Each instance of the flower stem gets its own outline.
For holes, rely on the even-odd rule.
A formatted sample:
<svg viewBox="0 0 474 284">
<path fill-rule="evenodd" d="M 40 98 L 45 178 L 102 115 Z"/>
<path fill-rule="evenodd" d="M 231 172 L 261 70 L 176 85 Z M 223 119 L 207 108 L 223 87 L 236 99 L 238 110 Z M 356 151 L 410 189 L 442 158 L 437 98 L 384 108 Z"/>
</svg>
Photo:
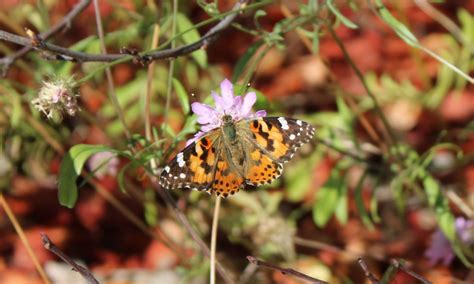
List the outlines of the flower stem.
<svg viewBox="0 0 474 284">
<path fill-rule="evenodd" d="M 115 90 L 111 68 L 107 67 L 105 70 L 108 84 L 108 90 L 109 96 L 116 112 L 120 122 L 124 130 L 124 134 L 128 140 L 131 138 L 131 134 L 128 128 L 126 123 L 124 114 L 122 109 L 119 103 Z M 102 54 L 107 54 L 107 51 L 104 38 L 104 34 L 101 16 L 99 6 L 98 0 L 94 0 L 93 3 L 95 14 L 96 23 L 98 34 L 100 46 Z"/>
<path fill-rule="evenodd" d="M 0 208 L 3 208 L 8 218 L 11 222 L 16 232 L 20 238 L 36 269 L 42 280 L 44 284 L 49 284 L 51 283 L 41 265 L 36 254 L 34 252 L 22 228 L 7 202 L 4 197 L 2 193 L 0 193 Z"/>
<path fill-rule="evenodd" d="M 168 79 L 166 96 L 166 100 L 165 105 L 163 126 L 164 126 L 168 127 L 168 117 L 170 106 L 172 87 L 172 82 L 175 62 L 174 58 L 169 61 Z M 173 0 L 172 29 L 171 33 L 171 37 L 175 38 L 174 37 L 176 33 L 177 12 L 178 8 L 178 2 L 177 0 Z M 173 40 L 171 42 L 171 48 L 175 48 L 176 42 L 177 41 Z M 162 129 L 163 131 L 166 129 Z"/>
<path fill-rule="evenodd" d="M 210 284 L 215 284 L 215 268 L 216 260 L 215 262 L 216 246 L 216 241 L 217 233 L 218 219 L 220 207 L 221 199 L 218 195 L 215 204 L 211 234 L 210 256 Z"/>
</svg>

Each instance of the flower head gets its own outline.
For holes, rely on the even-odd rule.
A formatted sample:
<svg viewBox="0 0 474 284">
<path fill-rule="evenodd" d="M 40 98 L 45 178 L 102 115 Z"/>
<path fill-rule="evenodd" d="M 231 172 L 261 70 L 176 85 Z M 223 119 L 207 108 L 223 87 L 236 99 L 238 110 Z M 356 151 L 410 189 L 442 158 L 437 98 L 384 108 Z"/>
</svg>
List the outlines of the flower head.
<svg viewBox="0 0 474 284">
<path fill-rule="evenodd" d="M 214 92 L 210 93 L 215 101 L 215 108 L 205 104 L 195 102 L 191 105 L 192 111 L 198 116 L 197 121 L 201 126 L 201 130 L 196 134 L 194 138 L 188 141 L 188 145 L 206 133 L 223 125 L 223 117 L 226 115 L 231 116 L 233 121 L 238 121 L 242 119 L 261 117 L 266 116 L 266 111 L 260 110 L 254 113 L 252 111 L 252 107 L 256 101 L 256 96 L 255 92 L 248 92 L 243 99 L 241 96 L 234 96 L 232 83 L 226 79 L 220 83 L 221 96 Z"/>
<path fill-rule="evenodd" d="M 38 97 L 32 101 L 33 106 L 38 110 L 44 113 L 48 119 L 52 119 L 58 122 L 62 120 L 64 113 L 65 113 L 73 117 L 79 109 L 77 102 L 78 95 L 75 86 L 73 77 L 65 79 L 54 79 L 50 81 L 43 81 L 43 85 L 39 92 Z"/>
<path fill-rule="evenodd" d="M 117 173 L 120 162 L 117 156 L 110 152 L 99 152 L 92 155 L 88 160 L 87 164 L 91 171 L 95 172 L 96 177 L 101 178 L 106 175 L 115 176 Z"/>
<path fill-rule="evenodd" d="M 450 264 L 454 258 L 454 253 L 452 249 L 450 242 L 439 228 L 437 231 L 433 233 L 431 242 L 431 246 L 426 250 L 425 255 L 432 266 L 439 262 L 446 266 Z M 467 245 L 470 245 L 474 243 L 474 220 L 467 220 L 461 217 L 457 217 L 455 223 L 455 228 L 458 236 L 461 242 Z"/>
</svg>

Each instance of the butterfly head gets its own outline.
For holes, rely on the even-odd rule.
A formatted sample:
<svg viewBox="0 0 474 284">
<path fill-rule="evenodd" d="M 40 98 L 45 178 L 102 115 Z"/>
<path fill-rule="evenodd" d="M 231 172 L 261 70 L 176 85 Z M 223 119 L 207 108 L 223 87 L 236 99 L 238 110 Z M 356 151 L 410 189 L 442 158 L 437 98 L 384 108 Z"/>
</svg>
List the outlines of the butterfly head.
<svg viewBox="0 0 474 284">
<path fill-rule="evenodd" d="M 236 131 L 233 117 L 230 115 L 225 114 L 222 118 L 222 127 L 224 134 L 230 141 L 234 141 L 236 137 Z"/>
<path fill-rule="evenodd" d="M 234 120 L 232 116 L 228 114 L 224 114 L 221 119 L 223 127 L 224 126 L 229 125 L 234 123 Z"/>
</svg>

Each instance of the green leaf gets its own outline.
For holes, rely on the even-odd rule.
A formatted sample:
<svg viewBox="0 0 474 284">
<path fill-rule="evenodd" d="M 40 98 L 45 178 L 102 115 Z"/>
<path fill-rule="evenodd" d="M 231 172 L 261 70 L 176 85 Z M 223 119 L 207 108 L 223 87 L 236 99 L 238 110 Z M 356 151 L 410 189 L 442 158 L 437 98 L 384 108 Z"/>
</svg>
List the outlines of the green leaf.
<svg viewBox="0 0 474 284">
<path fill-rule="evenodd" d="M 156 226 L 158 222 L 158 208 L 157 203 L 155 199 L 155 192 L 153 189 L 149 188 L 144 192 L 145 203 L 144 201 L 144 216 L 146 221 L 148 225 L 152 226 Z"/>
<path fill-rule="evenodd" d="M 338 109 L 339 112 L 345 124 L 345 129 L 349 130 L 347 131 L 352 131 L 353 129 L 354 115 L 350 109 L 344 101 L 344 100 L 341 96 L 337 96 L 336 98 L 336 102 Z"/>
<path fill-rule="evenodd" d="M 314 30 L 313 31 L 312 36 L 311 34 L 312 40 L 312 51 L 314 54 L 318 54 L 319 52 L 320 41 L 319 36 L 319 26 L 317 25 L 313 25 Z"/>
<path fill-rule="evenodd" d="M 262 17 L 266 16 L 268 14 L 263 10 L 258 9 L 254 14 L 254 23 L 257 29 L 260 30 L 264 30 L 260 23 L 259 22 L 259 18 Z"/>
<path fill-rule="evenodd" d="M 298 202 L 302 200 L 310 188 L 311 182 L 313 175 L 313 170 L 317 162 L 321 159 L 321 155 L 316 150 L 308 158 L 300 160 L 297 162 L 291 162 L 289 167 L 287 167 L 284 177 L 286 186 L 285 189 L 287 197 L 290 201 L 294 202 Z"/>
<path fill-rule="evenodd" d="M 326 3 L 329 9 L 343 24 L 349 28 L 353 29 L 357 29 L 358 27 L 358 26 L 343 15 L 336 7 L 333 3 L 333 0 L 327 0 Z"/>
<path fill-rule="evenodd" d="M 236 82 L 241 75 L 244 71 L 245 67 L 250 60 L 255 54 L 260 47 L 261 47 L 264 42 L 263 40 L 259 40 L 250 46 L 247 50 L 240 58 L 236 64 L 234 68 L 232 78 L 232 82 Z"/>
<path fill-rule="evenodd" d="M 390 12 L 383 4 L 381 0 L 376 0 L 377 9 L 378 9 L 380 17 L 389 25 L 392 27 L 399 37 L 403 40 L 408 44 L 413 46 L 417 46 L 418 44 L 418 40 L 404 24 L 396 19 Z"/>
<path fill-rule="evenodd" d="M 113 151 L 109 147 L 102 145 L 96 145 L 80 144 L 72 147 L 66 155 L 65 155 L 61 164 L 58 178 L 59 200 L 60 204 L 69 208 L 73 208 L 77 200 L 78 195 L 76 181 L 77 177 L 79 176 L 86 161 L 90 156 L 96 153 L 106 151 Z"/>
<path fill-rule="evenodd" d="M 348 189 L 346 183 L 343 183 L 342 187 L 340 190 L 339 194 L 339 198 L 337 202 L 335 212 L 335 216 L 340 223 L 344 225 L 347 223 L 348 217 L 348 197 L 347 193 Z"/>
<path fill-rule="evenodd" d="M 176 16 L 176 24 L 178 33 L 181 33 L 187 31 L 186 33 L 182 34 L 182 38 L 185 44 L 191 44 L 197 41 L 201 38 L 197 30 L 193 28 L 193 24 L 183 13 L 178 13 Z M 207 68 L 207 55 L 203 49 L 199 49 L 191 53 L 191 55 L 201 68 Z"/>
<path fill-rule="evenodd" d="M 320 189 L 317 194 L 316 199 L 317 199 L 313 207 L 313 219 L 317 226 L 322 227 L 326 225 L 335 211 L 342 192 L 344 191 L 345 183 L 344 178 L 340 174 L 339 169 L 335 168 L 332 171 L 330 176 L 328 180 Z"/>
<path fill-rule="evenodd" d="M 174 89 L 175 90 L 182 108 L 184 113 L 184 114 L 188 114 L 190 109 L 188 95 L 180 81 L 174 78 L 173 77 L 172 81 Z"/>
<path fill-rule="evenodd" d="M 122 193 L 127 194 L 127 192 L 125 184 L 125 174 L 129 167 L 133 166 L 134 164 L 132 161 L 121 168 L 117 175 L 117 180 L 119 188 Z"/>
<path fill-rule="evenodd" d="M 449 241 L 454 242 L 456 239 L 457 235 L 455 225 L 455 220 L 454 216 L 451 212 L 447 211 L 442 211 L 444 212 L 439 212 L 437 215 L 439 226 L 441 230 L 445 236 Z"/>
<path fill-rule="evenodd" d="M 429 206 L 435 208 L 441 208 L 443 205 L 443 195 L 442 195 L 439 183 L 431 176 L 430 175 L 426 175 L 423 179 L 423 184 L 427 197 Z"/>
<path fill-rule="evenodd" d="M 359 180 L 356 186 L 355 191 L 355 198 L 356 206 L 363 222 L 370 230 L 374 229 L 374 226 L 366 208 L 365 207 L 363 201 L 363 197 L 362 193 L 363 187 L 363 183 L 367 175 L 367 171 L 366 170 Z"/>
</svg>

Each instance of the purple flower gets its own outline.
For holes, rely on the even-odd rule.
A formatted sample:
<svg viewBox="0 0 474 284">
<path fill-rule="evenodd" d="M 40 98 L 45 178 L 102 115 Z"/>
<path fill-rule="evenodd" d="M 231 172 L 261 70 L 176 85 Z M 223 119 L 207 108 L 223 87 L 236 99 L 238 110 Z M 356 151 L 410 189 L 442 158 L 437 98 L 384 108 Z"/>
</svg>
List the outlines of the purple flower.
<svg viewBox="0 0 474 284">
<path fill-rule="evenodd" d="M 117 173 L 120 162 L 117 156 L 110 152 L 99 152 L 92 155 L 88 160 L 87 164 L 91 171 L 94 171 L 95 177 L 101 178 L 106 175 L 115 176 Z"/>
<path fill-rule="evenodd" d="M 232 83 L 226 79 L 220 83 L 221 96 L 214 92 L 210 93 L 215 101 L 215 108 L 205 104 L 195 102 L 191 105 L 192 111 L 198 116 L 197 121 L 201 126 L 201 130 L 191 139 L 187 141 L 187 145 L 188 145 L 195 141 L 206 133 L 212 130 L 222 126 L 223 121 L 222 119 L 224 115 L 230 115 L 234 121 L 238 121 L 242 119 L 246 119 L 266 116 L 266 111 L 260 110 L 254 113 L 252 111 L 252 107 L 256 101 L 256 96 L 255 92 L 248 92 L 243 99 L 241 96 L 234 96 Z"/>
<path fill-rule="evenodd" d="M 450 242 L 439 228 L 435 233 L 433 233 L 430 247 L 426 250 L 425 255 L 427 257 L 431 267 L 439 262 L 446 266 L 450 264 L 454 258 L 454 253 L 452 249 Z M 462 217 L 458 217 L 455 222 L 455 226 L 457 234 L 461 242 L 467 245 L 474 244 L 474 220 L 467 220 Z"/>
<path fill-rule="evenodd" d="M 45 114 L 48 119 L 51 119 L 57 122 L 61 122 L 65 113 L 73 117 L 79 109 L 77 100 L 78 94 L 74 77 L 70 78 L 58 78 L 43 82 L 43 85 L 38 94 L 37 98 L 33 99 L 31 102 L 35 108 Z"/>
</svg>

